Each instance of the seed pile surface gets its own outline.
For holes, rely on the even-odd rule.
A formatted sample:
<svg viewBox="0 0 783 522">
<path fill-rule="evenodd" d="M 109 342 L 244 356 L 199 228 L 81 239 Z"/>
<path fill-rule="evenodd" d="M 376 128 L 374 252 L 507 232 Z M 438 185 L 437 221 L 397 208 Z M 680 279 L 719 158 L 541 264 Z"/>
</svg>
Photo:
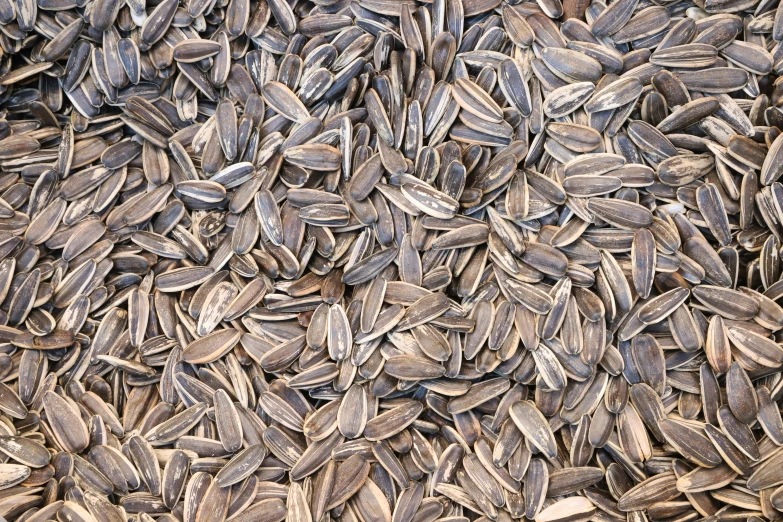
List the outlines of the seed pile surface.
<svg viewBox="0 0 783 522">
<path fill-rule="evenodd" d="M 290 0 L 0 0 L 0 519 L 29 522 L 513 522 L 775 521 L 783 518 L 783 265 L 783 109 L 783 9 L 773 0 Z"/>
</svg>

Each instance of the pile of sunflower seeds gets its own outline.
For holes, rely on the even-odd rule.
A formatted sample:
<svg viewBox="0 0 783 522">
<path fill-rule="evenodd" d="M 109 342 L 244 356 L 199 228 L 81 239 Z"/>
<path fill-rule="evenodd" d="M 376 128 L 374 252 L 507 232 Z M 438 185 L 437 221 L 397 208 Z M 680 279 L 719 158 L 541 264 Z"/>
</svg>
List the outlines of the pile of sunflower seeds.
<svg viewBox="0 0 783 522">
<path fill-rule="evenodd" d="M 186 0 L 0 0 L 0 519 L 29 522 L 512 522 L 783 521 L 783 244 L 783 10 L 772 0 Z"/>
</svg>

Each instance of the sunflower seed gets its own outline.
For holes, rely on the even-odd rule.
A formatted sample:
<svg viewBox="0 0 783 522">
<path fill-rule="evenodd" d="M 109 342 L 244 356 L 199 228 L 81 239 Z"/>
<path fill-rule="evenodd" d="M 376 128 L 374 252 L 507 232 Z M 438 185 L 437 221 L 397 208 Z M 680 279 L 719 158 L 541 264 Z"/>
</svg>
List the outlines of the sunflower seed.
<svg viewBox="0 0 783 522">
<path fill-rule="evenodd" d="M 783 34 L 772 4 L 747 2 L 682 3 L 464 0 L 372 0 L 161 2 L 98 0 L 93 4 L 0 0 L 0 168 L 0 345 L 0 451 L 8 460 L 0 466 L 0 516 L 13 520 L 171 519 L 300 522 L 338 517 L 377 522 L 512 520 L 668 519 L 777 517 L 781 494 L 780 338 L 781 152 L 777 44 Z"/>
</svg>

